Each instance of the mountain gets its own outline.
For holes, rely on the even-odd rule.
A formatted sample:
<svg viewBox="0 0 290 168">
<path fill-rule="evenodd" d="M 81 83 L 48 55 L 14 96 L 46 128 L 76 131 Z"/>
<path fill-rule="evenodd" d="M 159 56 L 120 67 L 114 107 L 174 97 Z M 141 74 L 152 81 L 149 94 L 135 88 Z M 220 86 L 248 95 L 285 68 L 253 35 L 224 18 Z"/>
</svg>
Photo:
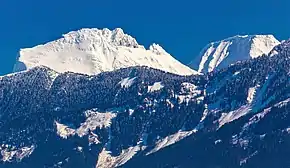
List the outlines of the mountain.
<svg viewBox="0 0 290 168">
<path fill-rule="evenodd" d="M 181 96 L 184 100 L 202 96 L 202 93 L 198 87 L 205 80 L 200 76 L 180 76 L 147 67 L 134 67 L 103 73 L 93 76 L 68 72 L 60 74 L 46 67 L 35 67 L 26 71 L 2 77 L 0 81 L 0 136 L 2 161 L 0 167 L 71 167 L 102 167 L 107 168 L 123 165 L 141 149 L 152 148 L 152 152 L 159 150 L 153 148 L 158 141 L 170 134 L 187 127 L 191 129 L 193 125 L 197 123 L 201 112 L 194 114 L 194 108 L 200 108 L 197 102 L 188 102 L 191 106 L 179 103 L 176 107 L 184 108 L 183 115 L 179 115 L 178 109 L 172 109 L 170 105 L 177 103 L 177 99 L 170 93 L 174 87 L 182 87 Z M 184 130 L 179 138 L 190 135 L 191 131 Z M 181 125 L 186 120 L 187 125 Z M 191 117 L 185 113 L 192 113 Z"/>
<path fill-rule="evenodd" d="M 195 60 L 190 63 L 190 67 L 194 69 L 198 70 L 198 72 L 205 73 L 224 68 L 239 61 L 255 58 L 264 54 L 268 54 L 272 49 L 280 43 L 273 35 L 248 35 L 242 36 L 238 35 L 238 36 L 231 37 L 221 41 L 213 42 L 209 44 L 202 50 L 200 54 Z"/>
<path fill-rule="evenodd" d="M 290 107 L 290 41 L 286 41 L 273 48 L 274 56 L 263 56 L 239 62 L 226 68 L 202 75 L 181 76 L 144 66 L 130 67 L 92 75 L 69 72 L 59 73 L 45 66 L 34 67 L 22 72 L 0 77 L 0 152 L 2 157 L 0 163 L 0 168 L 60 167 L 79 168 L 79 167 L 90 168 L 94 167 L 103 168 L 121 167 L 128 168 L 143 167 L 162 168 L 167 167 L 224 168 L 289 167 Z"/>
<path fill-rule="evenodd" d="M 196 72 L 178 61 L 165 51 L 162 47 L 157 44 L 152 44 L 147 51 L 142 45 L 139 45 L 135 39 L 129 35 L 125 34 L 122 29 L 118 28 L 114 30 L 104 29 L 101 30 L 93 28 L 94 29 L 83 29 L 76 31 L 69 32 L 68 34 L 63 35 L 63 38 L 53 41 L 43 45 L 39 45 L 32 48 L 21 49 L 19 55 L 18 60 L 14 67 L 15 72 L 35 67 L 41 65 L 46 66 L 60 73 L 68 71 L 79 73 L 92 75 L 107 71 L 111 71 L 132 66 L 147 66 L 158 69 L 177 74 L 186 75 L 196 74 Z"/>
</svg>

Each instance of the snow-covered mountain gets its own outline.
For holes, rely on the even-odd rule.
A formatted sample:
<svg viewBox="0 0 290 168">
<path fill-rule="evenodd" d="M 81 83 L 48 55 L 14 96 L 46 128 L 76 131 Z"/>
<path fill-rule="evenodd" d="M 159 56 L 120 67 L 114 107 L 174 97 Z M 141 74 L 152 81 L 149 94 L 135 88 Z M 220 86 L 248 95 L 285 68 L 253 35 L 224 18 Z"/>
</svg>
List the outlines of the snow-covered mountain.
<svg viewBox="0 0 290 168">
<path fill-rule="evenodd" d="M 112 168 L 116 167 L 133 168 L 139 167 L 150 168 L 178 167 L 183 168 L 193 167 L 198 168 L 233 168 L 237 167 L 250 168 L 258 168 L 289 167 L 290 143 L 290 41 L 286 41 L 274 48 L 275 53 L 272 57 L 268 56 L 263 56 L 237 63 L 221 70 L 202 75 L 181 76 L 146 67 L 131 67 L 89 76 L 81 74 L 68 72 L 59 74 L 47 67 L 35 67 L 23 72 L 0 77 L 0 168 L 29 168 L 33 167 L 62 168 Z"/>
<path fill-rule="evenodd" d="M 177 74 L 186 75 L 196 74 L 196 72 L 178 61 L 165 51 L 162 47 L 157 44 L 152 44 L 147 51 L 143 46 L 138 44 L 134 38 L 124 33 L 122 29 L 118 28 L 112 31 L 106 28 L 101 30 L 93 28 L 91 29 L 83 29 L 76 31 L 69 32 L 68 34 L 63 35 L 63 38 L 48 43 L 43 45 L 39 45 L 33 48 L 21 49 L 20 51 L 18 60 L 14 67 L 14 71 L 19 71 L 42 65 L 46 66 L 60 73 L 68 71 L 79 73 L 87 74 L 91 75 L 106 71 L 111 71 L 132 66 L 146 66 Z"/>
<path fill-rule="evenodd" d="M 29 49 L 21 49 L 19 60 L 15 66 L 15 71 L 26 70 L 0 77 L 0 168 L 29 168 L 33 167 L 58 168 L 112 168 L 116 167 L 133 168 L 193 167 L 198 168 L 236 167 L 251 168 L 263 167 L 267 168 L 280 167 L 289 167 L 290 143 L 290 104 L 290 41 L 278 42 L 272 35 L 238 36 L 218 42 L 212 43 L 202 52 L 198 66 L 200 72 L 212 72 L 196 75 L 182 76 L 196 72 L 178 62 L 155 43 L 147 50 L 136 42 L 136 40 L 119 29 L 112 30 L 82 29 L 67 34 L 61 39 Z"/>
<path fill-rule="evenodd" d="M 264 54 L 268 54 L 272 49 L 280 43 L 273 35 L 248 35 L 242 36 L 238 35 L 238 36 L 231 37 L 224 40 L 219 41 L 210 43 L 203 49 L 198 57 L 190 63 L 190 67 L 197 70 L 202 73 L 210 72 L 214 70 L 228 67 L 230 65 L 239 61 L 255 58 Z"/>
</svg>

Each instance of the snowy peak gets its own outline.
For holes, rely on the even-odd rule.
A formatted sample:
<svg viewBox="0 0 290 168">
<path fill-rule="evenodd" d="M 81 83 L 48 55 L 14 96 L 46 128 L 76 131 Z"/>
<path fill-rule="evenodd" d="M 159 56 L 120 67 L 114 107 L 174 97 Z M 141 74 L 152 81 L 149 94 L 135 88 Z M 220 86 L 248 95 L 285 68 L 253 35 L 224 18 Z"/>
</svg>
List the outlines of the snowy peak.
<svg viewBox="0 0 290 168">
<path fill-rule="evenodd" d="M 158 55 L 164 55 L 169 54 L 158 44 L 153 43 L 149 48 L 149 50 Z"/>
<path fill-rule="evenodd" d="M 123 30 L 121 28 L 117 28 L 113 30 L 112 31 L 106 28 L 102 29 L 102 30 L 94 28 L 90 29 L 89 28 L 85 28 L 77 31 L 72 31 L 62 36 L 65 38 L 58 40 L 60 41 L 73 44 L 75 43 L 90 42 L 96 44 L 101 44 L 105 41 L 113 45 L 118 46 L 123 46 L 137 48 L 139 45 L 135 39 L 129 35 L 125 34 Z"/>
<path fill-rule="evenodd" d="M 43 45 L 39 45 L 32 48 L 22 49 L 20 51 L 18 60 L 14 67 L 15 72 L 24 70 L 41 65 L 46 66 L 60 73 L 68 71 L 91 75 L 106 71 L 112 71 L 117 69 L 135 66 L 146 66 L 162 70 L 168 72 L 183 75 L 189 75 L 198 73 L 184 65 L 175 59 L 160 46 L 157 43 L 150 46 L 149 50 L 146 50 L 143 45 L 139 45 L 135 39 L 129 35 L 125 34 L 123 30 L 119 28 L 112 30 L 106 29 L 86 28 L 77 31 L 73 31 L 63 35 L 63 38 L 53 41 Z"/>
<path fill-rule="evenodd" d="M 245 35 L 243 36 L 239 35 L 237 36 L 231 37 L 221 41 L 213 42 L 209 44 L 205 47 L 197 58 L 197 59 L 191 62 L 190 66 L 195 69 L 198 69 L 198 72 L 204 73 L 214 71 L 215 69 L 219 69 L 224 68 L 236 62 L 249 59 L 258 57 L 264 54 L 268 54 L 272 49 L 280 43 L 273 35 Z"/>
<path fill-rule="evenodd" d="M 272 35 L 257 35 L 252 37 L 252 44 L 251 48 L 250 53 L 251 58 L 255 58 L 264 54 L 269 54 L 270 51 L 276 46 L 280 44 L 280 42 Z"/>
</svg>

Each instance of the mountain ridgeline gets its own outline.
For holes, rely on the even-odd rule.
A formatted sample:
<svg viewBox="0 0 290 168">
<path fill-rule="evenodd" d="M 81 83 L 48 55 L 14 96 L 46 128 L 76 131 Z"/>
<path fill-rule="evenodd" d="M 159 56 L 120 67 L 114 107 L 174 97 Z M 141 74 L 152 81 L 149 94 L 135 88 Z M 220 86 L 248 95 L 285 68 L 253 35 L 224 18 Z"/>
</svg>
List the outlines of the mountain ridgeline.
<svg viewBox="0 0 290 168">
<path fill-rule="evenodd" d="M 219 70 L 226 67 L 239 61 L 247 60 L 258 57 L 264 54 L 268 55 L 269 52 L 276 46 L 281 43 L 272 35 L 246 35 L 242 36 L 238 35 L 233 37 L 232 37 L 219 41 L 210 43 L 201 51 L 200 55 L 195 58 L 190 64 L 191 67 L 199 72 L 204 73 L 211 72 L 215 70 Z"/>
<path fill-rule="evenodd" d="M 103 72 L 134 66 L 146 66 L 181 75 L 188 75 L 197 74 L 197 72 L 182 64 L 168 53 L 159 45 L 154 43 L 147 49 L 143 46 L 138 44 L 138 42 L 132 36 L 125 34 L 123 30 L 119 28 L 113 30 L 92 28 L 92 29 L 85 28 L 80 30 L 70 32 L 66 34 L 61 38 L 57 40 L 49 42 L 45 44 L 36 46 L 31 48 L 21 49 L 13 70 L 16 72 L 32 68 L 38 66 L 46 66 L 60 73 L 70 71 L 72 72 L 93 75 Z"/>
<path fill-rule="evenodd" d="M 233 168 L 237 167 L 250 168 L 264 167 L 268 168 L 279 167 L 289 167 L 290 140 L 290 41 L 285 41 L 274 48 L 270 54 L 239 62 L 222 69 L 199 75 L 182 76 L 145 66 L 140 66 L 117 69 L 113 71 L 100 73 L 96 75 L 87 75 L 70 72 L 59 73 L 45 66 L 37 66 L 21 72 L 0 77 L 0 168 L 29 168 L 33 167 L 58 168 L 111 168 L 115 167 L 134 168 L 138 167 L 167 168 L 175 167 L 186 168 L 190 167 L 199 168 Z"/>
</svg>

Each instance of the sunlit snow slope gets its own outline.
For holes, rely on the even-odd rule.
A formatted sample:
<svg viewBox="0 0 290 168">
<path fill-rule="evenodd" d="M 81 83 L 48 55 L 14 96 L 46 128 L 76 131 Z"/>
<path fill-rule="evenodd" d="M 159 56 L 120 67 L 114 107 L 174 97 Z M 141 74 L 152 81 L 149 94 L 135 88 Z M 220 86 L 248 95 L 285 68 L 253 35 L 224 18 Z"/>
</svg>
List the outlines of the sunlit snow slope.
<svg viewBox="0 0 290 168">
<path fill-rule="evenodd" d="M 246 60 L 260 56 L 264 54 L 268 54 L 272 49 L 280 43 L 273 35 L 247 35 L 243 36 L 237 36 L 231 37 L 221 41 L 213 42 L 209 44 L 202 50 L 200 54 L 195 60 L 190 63 L 190 67 L 197 70 L 203 73 L 210 72 L 216 69 L 219 69 L 227 67 L 232 64 L 238 61 Z"/>
<path fill-rule="evenodd" d="M 68 34 L 63 35 L 63 38 L 50 42 L 46 44 L 37 46 L 32 48 L 22 49 L 20 51 L 18 60 L 14 67 L 14 71 L 19 71 L 31 68 L 40 65 L 46 66 L 56 71 L 61 72 L 71 71 L 72 72 L 87 74 L 97 74 L 101 72 L 108 71 L 133 66 L 147 66 L 173 73 L 183 75 L 188 75 L 195 74 L 196 72 L 178 61 L 165 51 L 162 47 L 157 44 L 152 44 L 147 51 L 143 46 L 138 44 L 134 38 L 124 33 L 122 29 L 118 28 L 114 30 L 92 28 L 94 29 L 83 29 L 76 31 L 69 32 Z"/>
</svg>

